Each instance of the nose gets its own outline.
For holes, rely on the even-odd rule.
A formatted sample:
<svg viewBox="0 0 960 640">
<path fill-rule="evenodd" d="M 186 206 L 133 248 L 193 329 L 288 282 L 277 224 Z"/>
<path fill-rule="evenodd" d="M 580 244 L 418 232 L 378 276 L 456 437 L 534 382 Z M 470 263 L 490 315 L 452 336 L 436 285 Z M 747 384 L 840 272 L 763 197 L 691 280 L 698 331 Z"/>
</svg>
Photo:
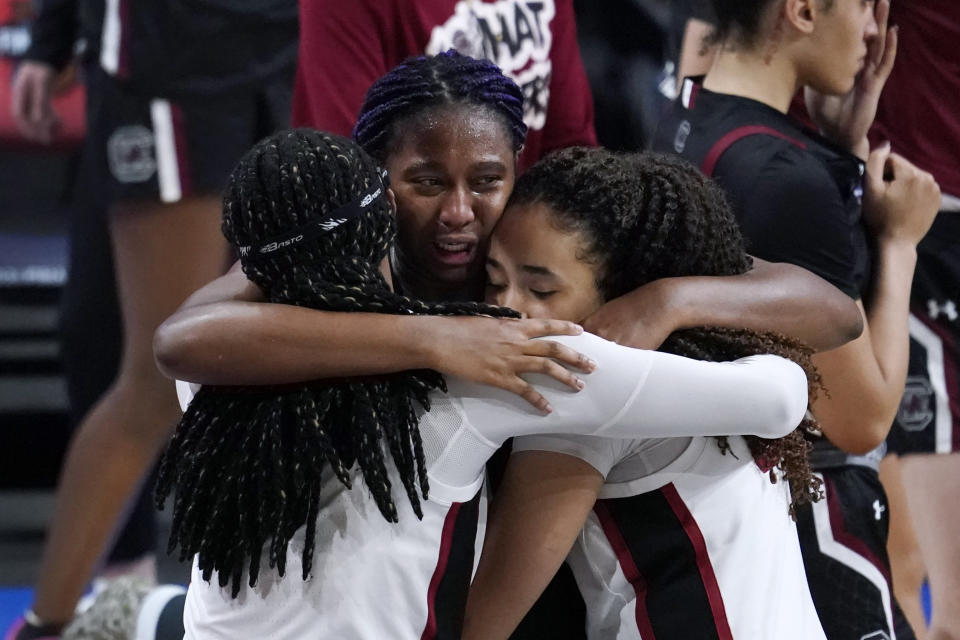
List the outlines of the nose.
<svg viewBox="0 0 960 640">
<path fill-rule="evenodd" d="M 444 201 L 440 212 L 439 221 L 440 225 L 446 230 L 458 230 L 465 227 L 474 221 L 475 217 L 472 205 L 472 199 L 468 190 L 458 188 L 451 191 Z"/>
<path fill-rule="evenodd" d="M 518 295 L 516 291 L 513 287 L 508 286 L 496 292 L 492 301 L 496 306 L 508 307 L 520 313 L 522 318 L 527 318 L 527 314 L 524 309 L 522 297 Z"/>
</svg>

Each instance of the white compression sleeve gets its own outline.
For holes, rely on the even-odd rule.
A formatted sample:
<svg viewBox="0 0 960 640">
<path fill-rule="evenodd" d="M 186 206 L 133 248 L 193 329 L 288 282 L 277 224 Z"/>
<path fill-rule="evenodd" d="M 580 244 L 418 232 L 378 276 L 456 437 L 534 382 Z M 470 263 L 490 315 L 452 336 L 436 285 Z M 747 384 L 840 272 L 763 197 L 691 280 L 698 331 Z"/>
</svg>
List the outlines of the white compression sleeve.
<svg viewBox="0 0 960 640">
<path fill-rule="evenodd" d="M 577 394 L 547 376 L 538 375 L 529 377 L 551 405 L 554 411 L 545 417 L 517 396 L 505 391 L 454 379 L 448 381 L 450 394 L 458 398 L 473 431 L 491 442 L 499 443 L 512 436 L 540 433 L 598 435 L 615 438 L 634 438 L 712 435 L 756 435 L 773 439 L 787 434 L 801 422 L 807 406 L 807 381 L 802 369 L 793 362 L 773 355 L 760 355 L 724 363 L 711 363 L 663 353 L 622 347 L 590 334 L 568 337 L 552 337 L 598 362 L 597 370 L 584 377 L 586 388 Z"/>
</svg>

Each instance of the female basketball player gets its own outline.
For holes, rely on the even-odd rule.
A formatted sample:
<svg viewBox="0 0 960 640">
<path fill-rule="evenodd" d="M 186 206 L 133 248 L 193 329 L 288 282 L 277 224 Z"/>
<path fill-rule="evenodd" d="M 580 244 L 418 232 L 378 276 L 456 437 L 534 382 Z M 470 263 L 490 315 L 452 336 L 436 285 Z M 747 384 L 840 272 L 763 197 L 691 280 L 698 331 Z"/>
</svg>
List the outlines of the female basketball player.
<svg viewBox="0 0 960 640">
<path fill-rule="evenodd" d="M 870 152 L 866 134 L 874 118 L 878 98 L 895 59 L 897 33 L 886 28 L 889 1 L 835 0 L 713 0 L 719 39 L 715 61 L 703 80 L 687 79 L 681 97 L 660 122 L 653 149 L 679 153 L 716 179 L 724 189 L 752 251 L 764 259 L 795 263 L 821 275 L 858 303 L 866 321 L 862 337 L 814 358 L 831 395 L 819 397 L 814 410 L 827 438 L 816 441 L 811 461 L 825 481 L 826 500 L 798 511 L 798 527 L 810 588 L 827 635 L 832 639 L 888 636 L 905 640 L 913 636 L 900 617 L 890 589 L 886 549 L 889 509 L 876 469 L 903 391 L 908 361 L 908 308 L 918 243 L 930 227 L 939 206 L 939 190 L 933 178 L 885 146 Z M 806 86 L 812 114 L 824 136 L 805 128 L 787 113 L 793 97 Z"/>
<path fill-rule="evenodd" d="M 781 439 L 697 437 L 619 440 L 551 435 L 514 439 L 514 452 L 496 499 L 475 582 L 471 588 L 464 638 L 506 638 L 567 555 L 586 604 L 588 638 L 779 638 L 805 640 L 824 637 L 808 589 L 794 523 L 789 515 L 793 505 L 806 503 L 819 492 L 806 460 L 808 444 L 800 428 Z M 527 317 L 586 318 L 607 301 L 656 279 L 697 274 L 726 275 L 744 272 L 750 266 L 734 219 L 719 190 L 689 164 L 659 154 L 619 155 L 601 150 L 569 149 L 547 157 L 519 179 L 506 212 L 495 232 L 488 258 L 488 300 L 517 309 Z M 704 327 L 672 333 L 660 350 L 718 362 L 771 351 L 806 363 L 809 354 L 790 341 L 772 334 Z"/>
</svg>

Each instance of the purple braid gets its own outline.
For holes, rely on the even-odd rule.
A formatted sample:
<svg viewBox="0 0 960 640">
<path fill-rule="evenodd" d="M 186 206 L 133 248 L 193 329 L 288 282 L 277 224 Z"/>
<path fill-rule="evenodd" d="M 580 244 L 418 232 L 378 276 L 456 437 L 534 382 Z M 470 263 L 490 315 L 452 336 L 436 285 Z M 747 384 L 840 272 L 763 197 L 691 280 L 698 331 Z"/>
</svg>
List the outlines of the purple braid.
<svg viewBox="0 0 960 640">
<path fill-rule="evenodd" d="M 514 150 L 519 151 L 522 147 L 528 130 L 523 121 L 523 95 L 519 87 L 490 61 L 475 59 L 450 50 L 435 56 L 422 56 L 408 59 L 375 82 L 368 91 L 353 131 L 353 139 L 378 160 L 383 161 L 394 138 L 397 122 L 438 106 L 452 104 L 471 105 L 490 109 L 501 118 L 512 140 Z"/>
</svg>

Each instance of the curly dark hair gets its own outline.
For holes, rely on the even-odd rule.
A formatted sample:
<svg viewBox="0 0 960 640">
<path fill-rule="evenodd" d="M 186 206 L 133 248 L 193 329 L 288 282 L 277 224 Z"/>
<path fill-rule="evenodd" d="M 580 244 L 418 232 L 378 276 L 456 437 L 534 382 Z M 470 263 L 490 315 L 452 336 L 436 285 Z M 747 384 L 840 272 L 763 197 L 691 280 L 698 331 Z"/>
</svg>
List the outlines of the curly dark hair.
<svg viewBox="0 0 960 640">
<path fill-rule="evenodd" d="M 578 233 L 583 239 L 583 253 L 577 257 L 598 267 L 597 285 L 606 300 L 617 298 L 648 282 L 667 277 L 703 275 L 724 276 L 746 273 L 752 265 L 733 215 L 722 191 L 692 165 L 678 158 L 651 152 L 623 154 L 601 149 L 571 148 L 549 155 L 519 178 L 507 207 L 543 203 L 551 210 L 551 224 L 561 231 Z M 708 361 L 727 361 L 751 355 L 770 353 L 791 359 L 803 368 L 809 381 L 810 403 L 821 388 L 819 375 L 810 360 L 811 350 L 798 342 L 778 334 L 714 327 L 701 327 L 675 331 L 659 350 Z M 809 469 L 807 431 L 816 425 L 807 418 L 785 438 L 771 440 L 752 436 L 746 438 L 757 463 L 776 481 L 772 468 L 779 467 L 790 484 L 793 508 L 820 497 L 820 482 Z M 728 449 L 726 438 L 718 439 L 722 450 Z"/>
<path fill-rule="evenodd" d="M 398 521 L 383 449 L 388 450 L 416 516 L 421 517 L 420 495 L 427 497 L 428 485 L 415 405 L 429 409 L 428 391 L 446 388 L 441 374 L 427 369 L 384 376 L 268 387 L 203 387 L 196 395 L 179 424 L 161 462 L 156 496 L 159 507 L 175 487 L 170 552 L 179 545 L 181 560 L 196 555 L 204 580 L 217 571 L 221 587 L 231 583 L 234 598 L 238 594 L 244 569 L 249 570 L 249 585 L 257 582 L 263 548 L 269 542 L 269 565 L 284 574 L 287 545 L 296 530 L 306 524 L 306 542 L 303 552 L 303 578 L 309 575 L 325 466 L 348 488 L 351 484 L 351 469 L 355 462 L 382 515 L 389 521 Z M 223 234 L 240 252 L 244 274 L 264 291 L 269 301 L 332 311 L 420 314 L 516 316 L 513 311 L 476 303 L 427 304 L 392 293 L 378 268 L 395 236 L 394 212 L 386 196 L 380 167 L 354 141 L 304 128 L 278 133 L 258 143 L 240 161 L 230 176 L 223 203 Z"/>
<path fill-rule="evenodd" d="M 399 132 L 406 121 L 426 114 L 436 108 L 452 105 L 465 105 L 488 110 L 499 118 L 509 135 L 515 152 L 521 149 L 526 138 L 527 128 L 523 120 L 523 94 L 520 88 L 492 62 L 469 57 L 452 50 L 433 56 L 421 56 L 408 59 L 377 80 L 368 90 L 353 132 L 353 139 L 380 162 L 384 162 Z"/>
</svg>

